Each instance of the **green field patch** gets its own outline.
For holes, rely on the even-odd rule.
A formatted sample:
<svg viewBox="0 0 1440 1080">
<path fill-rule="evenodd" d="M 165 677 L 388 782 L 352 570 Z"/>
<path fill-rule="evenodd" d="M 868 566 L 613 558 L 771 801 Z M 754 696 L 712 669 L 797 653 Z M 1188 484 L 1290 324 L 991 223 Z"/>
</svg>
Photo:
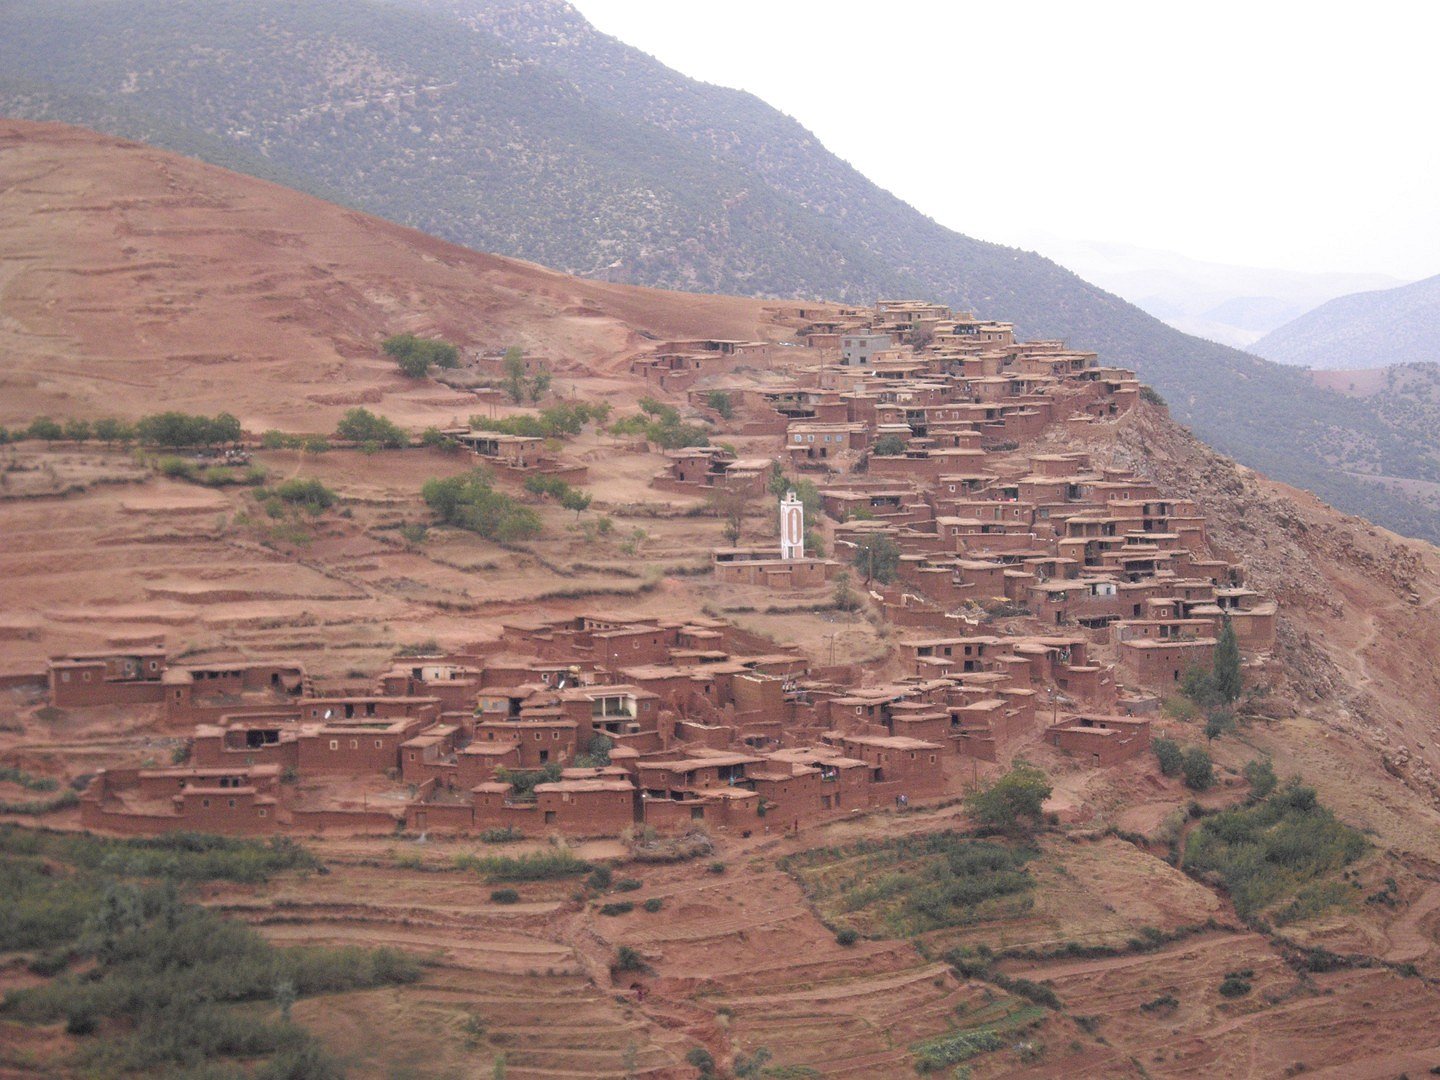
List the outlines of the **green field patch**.
<svg viewBox="0 0 1440 1080">
<path fill-rule="evenodd" d="M 1283 901 L 1290 901 L 1274 913 L 1277 922 L 1293 922 L 1311 918 L 1337 906 L 1347 906 L 1358 898 L 1358 888 L 1335 881 L 1334 876 L 1365 853 L 1368 846 L 1361 833 L 1339 821 L 1332 812 L 1318 803 L 1315 790 L 1292 780 L 1258 803 L 1210 816 L 1189 836 L 1184 853 L 1185 865 L 1193 872 L 1216 874 L 1223 882 L 1241 916 L 1250 916 Z"/>
<path fill-rule="evenodd" d="M 1025 866 L 1037 854 L 1035 850 L 944 832 L 811 850 L 782 859 L 780 866 L 797 879 L 827 925 L 855 930 L 867 937 L 908 937 L 948 928 L 1014 917 L 1031 909 L 1034 881 Z"/>
<path fill-rule="evenodd" d="M 923 1074 L 937 1072 L 962 1063 L 982 1054 L 993 1052 L 1009 1046 L 1017 1035 L 1043 1020 L 1047 1014 L 1044 1008 L 1012 998 L 1002 998 L 978 1010 L 960 1014 L 958 1025 L 946 1032 L 912 1045 L 916 1071 Z"/>
</svg>

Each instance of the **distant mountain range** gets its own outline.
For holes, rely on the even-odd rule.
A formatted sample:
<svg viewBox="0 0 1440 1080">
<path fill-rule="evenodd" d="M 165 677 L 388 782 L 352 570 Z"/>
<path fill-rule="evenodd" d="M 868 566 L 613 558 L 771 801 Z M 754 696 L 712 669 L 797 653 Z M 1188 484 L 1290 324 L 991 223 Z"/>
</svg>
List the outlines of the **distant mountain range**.
<svg viewBox="0 0 1440 1080">
<path fill-rule="evenodd" d="M 1346 295 L 1329 301 L 1270 332 L 1252 347 L 1258 354 L 1283 363 L 1324 370 L 1359 370 L 1395 365 L 1440 362 L 1440 275 L 1401 287 Z"/>
<path fill-rule="evenodd" d="M 1430 507 L 1366 478 L 1376 474 L 1440 482 L 1440 468 L 1415 446 L 1434 432 L 1396 434 L 1367 402 L 1318 387 L 1304 372 L 1186 335 L 1037 254 L 975 240 L 944 228 L 881 189 L 829 152 L 803 127 L 750 94 L 695 82 L 596 30 L 561 0 L 109 0 L 0 0 L 0 114 L 62 120 L 153 143 L 363 209 L 465 245 L 608 280 L 700 291 L 861 302 L 898 294 L 935 299 L 988 316 L 1012 319 L 1026 336 L 1059 337 L 1137 371 L 1169 400 L 1173 414 L 1224 453 L 1399 531 L 1440 540 L 1440 519 Z"/>
<path fill-rule="evenodd" d="M 1088 280 L 1127 299 L 1155 317 L 1184 332 L 1244 349 L 1272 330 L 1327 301 L 1352 292 L 1402 286 L 1403 280 L 1378 274 L 1307 272 L 1216 263 L 1192 258 L 1173 252 L 1121 244 L 1036 236 L 1035 248 Z"/>
</svg>

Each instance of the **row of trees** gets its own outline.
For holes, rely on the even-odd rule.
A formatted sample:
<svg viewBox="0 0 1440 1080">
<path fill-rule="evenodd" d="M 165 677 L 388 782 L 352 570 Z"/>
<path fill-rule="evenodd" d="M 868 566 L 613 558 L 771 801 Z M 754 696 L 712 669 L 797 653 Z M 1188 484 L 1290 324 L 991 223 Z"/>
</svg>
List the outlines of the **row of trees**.
<svg viewBox="0 0 1440 1080">
<path fill-rule="evenodd" d="M 708 446 L 709 440 L 706 429 L 700 425 L 683 422 L 679 411 L 674 407 L 646 396 L 639 401 L 640 413 L 623 418 L 611 425 L 610 431 L 617 435 L 642 435 L 647 441 L 667 450 Z"/>
<path fill-rule="evenodd" d="M 85 420 L 69 420 L 63 423 L 46 416 L 37 417 L 27 428 L 9 432 L 0 427 L 0 443 L 30 439 L 52 442 L 66 441 L 82 443 L 94 440 L 113 445 L 133 443 L 174 449 L 216 446 L 239 443 L 243 434 L 240 422 L 233 414 L 222 412 L 213 417 L 168 411 L 144 417 L 133 423 L 113 418 L 103 418 L 92 423 Z"/>
<path fill-rule="evenodd" d="M 479 415 L 470 417 L 470 426 L 475 429 L 521 436 L 564 439 L 578 435 L 588 422 L 605 423 L 611 414 L 611 404 L 566 401 L 547 408 L 534 415 L 524 414 L 493 420 Z"/>
</svg>

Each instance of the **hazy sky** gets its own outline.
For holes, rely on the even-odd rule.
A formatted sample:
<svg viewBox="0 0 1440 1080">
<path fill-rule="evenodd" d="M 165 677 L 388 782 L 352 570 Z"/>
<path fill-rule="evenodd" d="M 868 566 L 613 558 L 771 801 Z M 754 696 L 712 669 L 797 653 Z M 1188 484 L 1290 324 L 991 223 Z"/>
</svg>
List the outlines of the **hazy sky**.
<svg viewBox="0 0 1440 1080">
<path fill-rule="evenodd" d="M 822 0 L 572 0 L 593 24 L 691 77 L 751 91 L 811 129 L 829 148 L 878 183 L 948 226 L 980 238 L 1041 249 L 1044 236 L 1122 242 L 1220 262 L 1299 269 L 1389 273 L 1408 280 L 1440 273 L 1440 65 L 1435 45 L 1440 16 L 1421 3 L 1142 2 L 990 0 L 984 4 L 919 0 L 862 3 Z"/>
</svg>

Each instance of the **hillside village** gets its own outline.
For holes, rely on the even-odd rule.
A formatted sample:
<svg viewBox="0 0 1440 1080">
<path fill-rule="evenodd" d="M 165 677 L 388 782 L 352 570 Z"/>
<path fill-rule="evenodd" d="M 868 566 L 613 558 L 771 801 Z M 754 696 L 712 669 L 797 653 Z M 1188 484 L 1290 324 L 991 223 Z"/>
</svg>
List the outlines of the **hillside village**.
<svg viewBox="0 0 1440 1080">
<path fill-rule="evenodd" d="M 898 300 L 807 322 L 804 308 L 789 313 L 820 360 L 755 384 L 740 377 L 777 347 L 769 342 L 667 341 L 632 362 L 632 372 L 665 394 L 686 395 L 696 417 L 750 438 L 746 457 L 713 445 L 669 451 L 654 488 L 765 503 L 784 488 L 785 536 L 764 545 L 717 547 L 711 555 L 714 579 L 780 593 L 846 591 L 853 574 L 881 620 L 896 630 L 903 676 L 884 680 L 859 665 L 816 665 L 796 646 L 765 640 L 722 619 L 657 620 L 583 606 L 564 618 L 512 618 L 478 629 L 474 647 L 398 657 L 365 694 L 319 692 L 301 663 L 186 663 L 155 647 L 53 657 L 45 675 L 53 707 L 161 706 L 167 731 L 194 725 L 186 763 L 170 767 L 101 769 L 80 799 L 86 827 L 131 835 L 176 830 L 255 834 L 323 831 L 598 836 L 704 828 L 742 836 L 792 830 L 863 810 L 953 796 L 978 762 L 1004 764 L 1036 742 L 1101 769 L 1147 750 L 1151 718 L 1191 671 L 1208 671 L 1225 627 L 1253 666 L 1262 666 L 1275 640 L 1276 604 L 1245 586 L 1245 567 L 1212 551 L 1198 507 L 1086 452 L 1036 453 L 1026 449 L 1046 432 L 1095 430 L 1132 411 L 1143 392 L 1134 375 L 1053 341 L 1016 342 L 1011 325 L 955 314 L 940 305 Z M 583 478 L 586 469 L 545 454 L 542 439 L 455 427 L 445 436 L 506 474 Z M 787 484 L 809 477 L 817 525 Z M 828 558 L 805 550 L 807 540 L 825 536 L 834 551 Z"/>
<path fill-rule="evenodd" d="M 0 1074 L 142 1076 L 193 1068 L 218 1076 L 740 1078 L 908 1076 L 1416 1076 L 1437 1066 L 1440 773 L 1440 562 L 1436 552 L 1251 471 L 1203 445 L 1127 370 L 1139 355 L 1017 340 L 1014 327 L 919 300 L 858 305 L 650 291 L 488 256 L 256 180 L 70 127 L 5 122 L 0 231 L 18 258 L 0 289 L 0 509 Z"/>
</svg>

